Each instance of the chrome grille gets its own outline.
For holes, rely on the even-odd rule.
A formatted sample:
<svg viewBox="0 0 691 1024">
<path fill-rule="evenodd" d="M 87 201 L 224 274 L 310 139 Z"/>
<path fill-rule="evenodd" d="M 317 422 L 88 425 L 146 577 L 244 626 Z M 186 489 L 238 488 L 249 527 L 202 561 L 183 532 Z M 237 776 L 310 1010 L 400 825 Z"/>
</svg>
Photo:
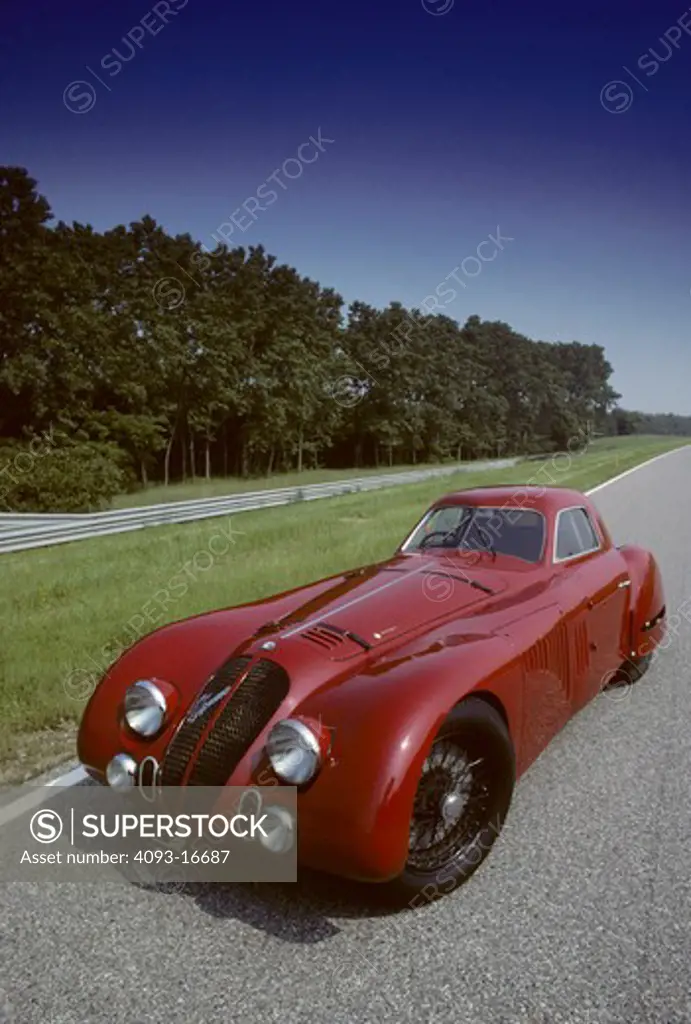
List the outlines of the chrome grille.
<svg viewBox="0 0 691 1024">
<path fill-rule="evenodd" d="M 215 703 L 210 705 L 207 710 L 194 719 L 194 709 L 203 702 L 219 695 L 226 687 L 231 686 L 237 681 L 251 660 L 249 656 L 230 658 L 208 681 L 190 709 L 185 719 L 168 746 L 162 765 L 161 782 L 162 786 L 176 786 L 181 785 L 186 771 L 211 717 L 218 709 L 219 705 Z"/>
<path fill-rule="evenodd" d="M 212 787 L 225 785 L 240 760 L 268 723 L 288 694 L 289 688 L 289 677 L 283 668 L 272 660 L 260 659 L 250 670 L 222 707 L 198 754 L 188 780 L 188 785 Z"/>
</svg>

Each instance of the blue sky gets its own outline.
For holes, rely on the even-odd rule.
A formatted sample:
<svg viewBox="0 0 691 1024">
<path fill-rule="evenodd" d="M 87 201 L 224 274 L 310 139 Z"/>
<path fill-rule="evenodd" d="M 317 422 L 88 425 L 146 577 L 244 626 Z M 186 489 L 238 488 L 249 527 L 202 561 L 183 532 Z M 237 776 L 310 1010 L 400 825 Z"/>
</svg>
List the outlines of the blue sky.
<svg viewBox="0 0 691 1024">
<path fill-rule="evenodd" d="M 502 320 L 532 338 L 602 344 L 615 370 L 613 381 L 626 407 L 690 414 L 691 235 L 688 198 L 691 167 L 691 11 L 681 5 L 611 2 L 565 5 L 497 0 L 443 0 L 289 4 L 266 0 L 254 5 L 197 0 L 152 4 L 122 0 L 96 5 L 77 0 L 59 11 L 49 0 L 36 0 L 3 13 L 0 63 L 2 163 L 26 165 L 59 218 L 106 228 L 150 214 L 171 232 L 186 232 L 212 246 L 212 234 L 262 186 L 277 191 L 277 199 L 233 226 L 232 243 L 258 244 L 344 296 L 382 306 L 394 299 L 417 305 L 465 260 L 464 288 L 443 311 L 462 322 L 471 314 Z M 499 229 L 510 241 L 476 274 L 476 248 Z M 313 163 L 283 163 L 318 151 L 300 146 L 320 131 L 327 142 Z M 266 182 L 277 169 L 282 185 Z"/>
</svg>

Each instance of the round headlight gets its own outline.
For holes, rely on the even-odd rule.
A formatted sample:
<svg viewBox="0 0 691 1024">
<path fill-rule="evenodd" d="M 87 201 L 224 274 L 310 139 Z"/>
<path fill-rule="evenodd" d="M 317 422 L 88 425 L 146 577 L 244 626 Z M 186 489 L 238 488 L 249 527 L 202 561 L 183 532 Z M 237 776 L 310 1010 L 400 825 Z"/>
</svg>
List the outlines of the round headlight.
<svg viewBox="0 0 691 1024">
<path fill-rule="evenodd" d="M 131 730 L 142 737 L 152 737 L 161 729 L 166 713 L 166 700 L 160 689 L 152 682 L 148 680 L 140 680 L 132 685 L 127 691 L 125 697 L 125 720 Z"/>
<path fill-rule="evenodd" d="M 273 770 L 280 779 L 291 785 L 301 785 L 311 780 L 318 771 L 321 760 L 321 750 L 319 740 L 313 731 L 304 723 L 295 719 L 287 719 L 277 723 L 270 732 L 267 740 L 266 751 Z"/>
<path fill-rule="evenodd" d="M 109 786 L 115 789 L 126 789 L 134 786 L 136 780 L 137 770 L 137 765 L 133 758 L 129 755 L 124 753 L 119 753 L 108 764 L 106 770 L 106 778 Z"/>
</svg>

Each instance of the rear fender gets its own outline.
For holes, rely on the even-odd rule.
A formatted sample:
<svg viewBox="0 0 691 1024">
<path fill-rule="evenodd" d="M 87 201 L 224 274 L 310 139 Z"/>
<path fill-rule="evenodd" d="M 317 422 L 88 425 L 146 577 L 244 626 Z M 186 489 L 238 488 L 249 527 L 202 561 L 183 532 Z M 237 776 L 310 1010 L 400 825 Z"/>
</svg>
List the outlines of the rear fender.
<svg viewBox="0 0 691 1024">
<path fill-rule="evenodd" d="M 631 581 L 631 595 L 628 651 L 624 652 L 627 658 L 639 659 L 651 653 L 659 645 L 665 634 L 666 624 L 666 615 L 664 591 L 661 574 L 655 558 L 649 551 L 634 545 L 624 545 L 619 549 L 627 564 Z"/>
</svg>

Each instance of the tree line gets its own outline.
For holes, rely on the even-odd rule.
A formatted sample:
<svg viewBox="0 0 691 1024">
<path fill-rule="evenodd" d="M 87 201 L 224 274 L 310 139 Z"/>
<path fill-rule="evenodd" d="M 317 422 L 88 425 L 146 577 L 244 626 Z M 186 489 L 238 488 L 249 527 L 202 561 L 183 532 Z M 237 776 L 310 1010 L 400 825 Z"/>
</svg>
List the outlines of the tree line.
<svg viewBox="0 0 691 1024">
<path fill-rule="evenodd" d="M 641 434 L 646 434 L 674 436 L 691 436 L 691 416 L 685 416 L 669 413 L 647 413 L 636 411 L 631 411 L 616 407 L 612 411 L 607 424 L 607 432 L 618 435 Z"/>
<path fill-rule="evenodd" d="M 7 454 L 48 430 L 63 438 L 67 448 L 80 447 L 80 473 L 93 458 L 104 489 L 217 475 L 253 475 L 315 467 L 363 467 L 559 450 L 589 422 L 605 432 L 630 432 L 637 424 L 614 419 L 618 396 L 609 383 L 612 369 L 601 346 L 529 340 L 504 323 L 470 317 L 462 326 L 444 314 L 404 308 L 398 301 L 381 310 L 355 300 L 346 309 L 341 295 L 271 256 L 262 246 L 208 249 L 188 234 L 171 236 L 150 217 L 100 233 L 87 224 L 55 222 L 48 202 L 24 167 L 1 167 L 0 172 L 0 446 Z"/>
</svg>

